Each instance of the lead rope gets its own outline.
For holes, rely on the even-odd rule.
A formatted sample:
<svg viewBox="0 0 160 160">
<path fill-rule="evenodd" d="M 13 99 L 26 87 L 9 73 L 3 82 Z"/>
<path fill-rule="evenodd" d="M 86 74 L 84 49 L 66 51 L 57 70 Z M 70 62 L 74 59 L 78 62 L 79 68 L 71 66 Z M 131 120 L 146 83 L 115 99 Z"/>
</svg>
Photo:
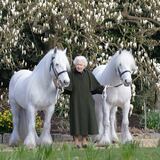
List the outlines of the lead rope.
<svg viewBox="0 0 160 160">
<path fill-rule="evenodd" d="M 56 96 L 56 102 L 57 102 L 60 96 L 60 94 L 64 92 L 64 88 L 60 88 L 56 87 L 57 91 Z"/>
<path fill-rule="evenodd" d="M 54 79 L 56 80 L 53 80 L 56 87 L 56 103 L 59 98 L 60 94 L 64 92 L 64 88 L 62 87 L 60 87 L 58 79 Z"/>
</svg>

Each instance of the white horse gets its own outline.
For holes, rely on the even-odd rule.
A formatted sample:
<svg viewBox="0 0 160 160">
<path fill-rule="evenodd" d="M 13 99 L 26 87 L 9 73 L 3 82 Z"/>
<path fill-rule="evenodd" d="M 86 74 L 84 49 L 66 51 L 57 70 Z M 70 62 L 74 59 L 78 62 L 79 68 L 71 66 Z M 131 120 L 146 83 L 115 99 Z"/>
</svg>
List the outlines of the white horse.
<svg viewBox="0 0 160 160">
<path fill-rule="evenodd" d="M 21 139 L 27 147 L 32 148 L 39 144 L 52 144 L 52 138 L 50 134 L 51 120 L 52 115 L 53 115 L 60 89 L 69 85 L 70 81 L 69 77 L 67 72 L 70 68 L 69 62 L 66 55 L 66 49 L 62 50 L 55 48 L 49 51 L 38 64 L 33 71 L 25 70 L 21 70 L 15 73 L 12 77 L 10 81 L 9 88 L 9 101 L 11 109 L 13 116 L 13 130 L 8 144 L 12 146 L 17 145 Z M 43 130 L 39 138 L 35 129 L 35 120 L 36 112 L 40 110 L 44 111 L 45 115 Z"/>
<path fill-rule="evenodd" d="M 128 127 L 129 123 L 128 116 L 130 108 L 131 92 L 131 86 L 130 86 L 132 82 L 131 74 L 137 70 L 137 65 L 136 67 L 135 61 L 132 55 L 131 51 L 124 50 L 120 50 L 116 52 L 116 53 L 111 59 L 109 63 L 106 65 L 101 65 L 97 67 L 93 70 L 93 73 L 99 82 L 103 85 L 109 85 L 109 87 L 105 88 L 105 93 L 103 98 L 101 95 L 94 95 L 95 102 L 96 108 L 96 113 L 99 131 L 99 133 L 96 137 L 96 141 L 100 144 L 102 145 L 106 145 L 110 144 L 114 141 L 119 141 L 116 132 L 115 127 L 116 115 L 117 107 L 121 107 L 123 116 L 121 129 L 122 135 L 122 143 L 125 143 L 129 141 L 132 141 L 132 137 L 130 132 L 129 131 Z"/>
</svg>

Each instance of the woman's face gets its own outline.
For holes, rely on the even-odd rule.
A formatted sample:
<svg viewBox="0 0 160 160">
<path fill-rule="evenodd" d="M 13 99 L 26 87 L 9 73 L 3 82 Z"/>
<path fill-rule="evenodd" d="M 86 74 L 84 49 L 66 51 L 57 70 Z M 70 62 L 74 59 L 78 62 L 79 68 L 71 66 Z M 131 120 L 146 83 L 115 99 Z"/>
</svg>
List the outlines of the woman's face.
<svg viewBox="0 0 160 160">
<path fill-rule="evenodd" d="M 79 60 L 75 66 L 76 70 L 81 73 L 81 71 L 82 73 L 85 67 L 84 62 L 80 61 Z"/>
</svg>

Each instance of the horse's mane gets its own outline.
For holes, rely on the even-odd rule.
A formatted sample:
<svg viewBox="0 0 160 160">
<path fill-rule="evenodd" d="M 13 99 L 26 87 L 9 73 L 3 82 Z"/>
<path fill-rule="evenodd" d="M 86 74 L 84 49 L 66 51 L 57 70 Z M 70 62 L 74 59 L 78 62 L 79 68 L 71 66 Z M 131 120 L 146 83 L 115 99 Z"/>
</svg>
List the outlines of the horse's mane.
<svg viewBox="0 0 160 160">
<path fill-rule="evenodd" d="M 61 61 L 61 63 L 65 64 L 67 68 L 67 70 L 70 70 L 70 65 L 67 57 L 66 54 L 62 53 L 63 51 L 64 50 L 57 49 L 57 51 L 56 56 L 58 61 Z M 54 54 L 53 51 L 54 53 L 54 49 L 51 50 L 52 54 Z"/>
<path fill-rule="evenodd" d="M 51 61 L 52 57 L 55 55 L 54 50 L 55 49 L 50 49 L 52 50 L 49 50 L 46 54 L 40 61 L 36 67 L 34 68 L 33 72 L 35 72 L 40 69 L 43 65 L 43 68 L 46 64 L 49 68 Z M 56 59 L 57 59 L 61 60 L 65 65 L 66 63 L 67 70 L 70 70 L 70 65 L 68 60 L 66 54 L 62 53 L 63 51 L 59 49 L 57 49 L 56 55 Z M 46 62 L 47 60 L 47 64 Z"/>
<path fill-rule="evenodd" d="M 132 52 L 125 49 L 121 51 L 119 50 L 114 54 L 108 63 L 107 66 L 112 65 L 116 63 L 116 64 L 125 63 L 123 62 L 130 64 L 135 64 L 134 58 L 132 54 L 130 53 Z M 120 52 L 122 53 L 119 53 Z"/>
</svg>

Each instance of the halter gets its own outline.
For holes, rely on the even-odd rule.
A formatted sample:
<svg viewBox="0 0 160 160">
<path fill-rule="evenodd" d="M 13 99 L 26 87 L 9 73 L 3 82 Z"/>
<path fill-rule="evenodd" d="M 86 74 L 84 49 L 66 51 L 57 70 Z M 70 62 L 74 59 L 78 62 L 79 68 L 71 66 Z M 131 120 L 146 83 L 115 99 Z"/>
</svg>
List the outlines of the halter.
<svg viewBox="0 0 160 160">
<path fill-rule="evenodd" d="M 131 71 L 130 70 L 126 70 L 122 72 L 120 70 L 118 66 L 118 72 L 121 79 L 122 75 L 128 72 L 131 73 Z M 109 88 L 112 87 L 110 88 L 114 87 L 118 87 L 124 84 L 122 83 L 119 84 L 114 86 L 110 86 L 107 88 Z"/>
<path fill-rule="evenodd" d="M 120 83 L 120 84 L 112 86 L 110 85 L 105 86 L 105 87 L 102 94 L 103 102 L 105 106 L 106 101 L 105 101 L 107 97 L 107 93 L 106 92 L 108 88 L 115 88 L 120 86 L 124 84 L 122 83 Z M 130 70 L 126 70 L 122 72 L 120 70 L 118 66 L 118 72 L 121 79 L 122 75 L 128 72 L 131 73 L 131 71 Z"/>
<path fill-rule="evenodd" d="M 122 75 L 128 72 L 131 73 L 131 71 L 130 70 L 126 70 L 122 72 L 120 70 L 118 66 L 118 72 L 121 79 Z"/>
<path fill-rule="evenodd" d="M 58 77 L 62 74 L 68 71 L 64 70 L 60 72 L 57 72 L 56 67 L 55 69 L 53 61 L 55 58 L 56 57 L 52 56 L 50 66 L 50 73 L 52 68 L 53 71 L 55 76 L 56 77 L 54 82 L 57 87 L 57 88 L 62 89 L 59 85 L 59 78 Z"/>
</svg>

